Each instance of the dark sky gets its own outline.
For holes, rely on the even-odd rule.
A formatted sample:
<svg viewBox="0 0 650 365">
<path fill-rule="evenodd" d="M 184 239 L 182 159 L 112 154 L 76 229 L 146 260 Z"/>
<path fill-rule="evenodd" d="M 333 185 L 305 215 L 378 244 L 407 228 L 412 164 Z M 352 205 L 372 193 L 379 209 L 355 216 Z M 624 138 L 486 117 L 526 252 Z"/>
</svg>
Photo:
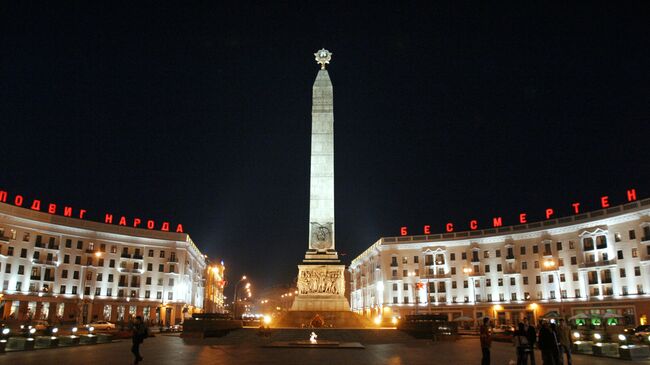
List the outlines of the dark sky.
<svg viewBox="0 0 650 365">
<path fill-rule="evenodd" d="M 246 272 L 258 286 L 291 282 L 307 247 L 311 88 L 318 69 L 312 54 L 323 46 L 335 53 L 329 70 L 335 91 L 336 210 L 337 248 L 347 262 L 382 236 L 397 235 L 402 224 L 417 229 L 427 223 L 440 233 L 448 220 L 461 226 L 476 217 L 485 228 L 486 219 L 499 214 L 511 225 L 522 210 L 539 220 L 548 206 L 566 216 L 574 200 L 596 209 L 600 195 L 610 195 L 613 203 L 622 203 L 627 188 L 635 186 L 641 198 L 650 196 L 650 4 L 642 2 L 531 7 L 527 4 L 469 6 L 398 2 L 351 8 L 318 2 L 263 7 L 242 1 L 195 4 L 133 1 L 102 6 L 95 2 L 52 2 L 6 2 L 0 11 L 0 189 L 83 208 L 99 218 L 104 212 L 182 223 L 200 248 L 211 257 L 223 257 L 231 280 Z"/>
</svg>

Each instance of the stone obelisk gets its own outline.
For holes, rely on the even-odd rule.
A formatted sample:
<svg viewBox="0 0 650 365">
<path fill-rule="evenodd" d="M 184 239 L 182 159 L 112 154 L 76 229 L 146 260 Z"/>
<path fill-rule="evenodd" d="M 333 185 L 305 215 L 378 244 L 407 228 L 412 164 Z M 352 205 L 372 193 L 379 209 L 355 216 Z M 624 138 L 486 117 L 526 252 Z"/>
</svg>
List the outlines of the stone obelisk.
<svg viewBox="0 0 650 365">
<path fill-rule="evenodd" d="M 331 60 L 332 53 L 322 48 L 314 54 L 320 68 L 313 86 L 312 107 L 311 159 L 310 170 L 310 205 L 308 249 L 302 265 L 298 265 L 298 294 L 292 307 L 293 311 L 334 311 L 349 310 L 349 304 L 345 296 L 344 265 L 340 264 L 335 248 L 334 229 L 334 130 L 333 103 L 333 89 L 326 66 Z"/>
</svg>

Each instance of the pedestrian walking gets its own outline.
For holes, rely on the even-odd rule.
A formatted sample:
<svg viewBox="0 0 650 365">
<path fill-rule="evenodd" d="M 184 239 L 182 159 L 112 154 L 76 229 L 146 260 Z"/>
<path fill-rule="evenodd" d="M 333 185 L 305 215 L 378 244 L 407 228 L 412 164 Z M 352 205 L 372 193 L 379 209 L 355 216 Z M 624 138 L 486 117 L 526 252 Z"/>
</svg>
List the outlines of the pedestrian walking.
<svg viewBox="0 0 650 365">
<path fill-rule="evenodd" d="M 480 341 L 482 352 L 482 360 L 481 365 L 490 365 L 490 350 L 492 338 L 491 337 L 491 331 L 490 322 L 489 318 L 485 317 L 479 331 L 480 337 Z"/>
<path fill-rule="evenodd" d="M 140 346 L 143 342 L 145 338 L 149 335 L 147 326 L 144 324 L 141 316 L 137 316 L 133 324 L 132 329 L 132 346 L 131 351 L 135 357 L 134 364 L 138 365 L 137 364 L 144 359 L 143 358 L 140 353 Z"/>
<path fill-rule="evenodd" d="M 525 354 L 530 357 L 530 365 L 534 365 L 536 364 L 535 360 L 535 356 L 534 347 L 537 342 L 537 332 L 534 326 L 530 324 L 528 318 L 524 318 L 524 324 L 527 338 L 529 346 L 529 351 Z"/>
<path fill-rule="evenodd" d="M 562 351 L 566 356 L 567 365 L 572 365 L 571 348 L 572 345 L 571 340 L 570 330 L 569 326 L 565 323 L 564 319 L 559 319 L 559 325 L 557 328 L 558 338 Z M 559 359 L 562 361 L 564 359 Z"/>
<path fill-rule="evenodd" d="M 516 365 L 527 365 L 527 357 L 528 357 L 527 353 L 530 349 L 527 338 L 524 323 L 519 323 L 518 328 L 515 332 L 513 338 L 513 342 L 516 349 L 517 361 Z"/>
<path fill-rule="evenodd" d="M 541 327 L 539 331 L 539 340 L 538 345 L 541 351 L 542 355 L 543 365 L 559 365 L 559 354 L 558 341 L 555 333 L 550 327 L 548 322 L 543 321 Z"/>
</svg>

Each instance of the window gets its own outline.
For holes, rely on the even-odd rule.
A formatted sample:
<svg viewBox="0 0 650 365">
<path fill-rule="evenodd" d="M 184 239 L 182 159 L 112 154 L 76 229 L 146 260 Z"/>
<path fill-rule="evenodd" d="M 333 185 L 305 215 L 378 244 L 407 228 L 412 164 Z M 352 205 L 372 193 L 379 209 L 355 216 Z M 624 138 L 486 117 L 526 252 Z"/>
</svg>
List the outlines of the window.
<svg viewBox="0 0 650 365">
<path fill-rule="evenodd" d="M 570 260 L 571 260 L 571 265 L 577 265 L 577 258 L 576 256 L 572 256 Z"/>
<path fill-rule="evenodd" d="M 112 274 L 108 274 L 108 282 L 113 282 L 114 280 L 114 275 Z"/>
<path fill-rule="evenodd" d="M 419 263 L 419 256 L 414 256 L 413 259 L 413 263 Z"/>
<path fill-rule="evenodd" d="M 455 261 L 455 253 L 450 253 L 450 261 Z"/>
<path fill-rule="evenodd" d="M 489 279 L 485 279 L 485 283 L 486 287 L 490 287 L 491 285 L 491 279 L 487 278 Z"/>
<path fill-rule="evenodd" d="M 165 258 L 165 251 L 162 251 L 161 249 L 159 257 L 161 258 Z"/>
<path fill-rule="evenodd" d="M 162 278 L 158 278 L 157 280 L 157 284 L 158 286 L 162 286 L 163 284 L 163 280 Z"/>
<path fill-rule="evenodd" d="M 502 272 L 502 264 L 497 264 L 497 272 Z"/>
<path fill-rule="evenodd" d="M 590 251 L 594 249 L 594 245 L 593 238 L 589 237 L 587 237 L 583 239 L 583 250 L 586 251 Z"/>
<path fill-rule="evenodd" d="M 102 244 L 104 243 L 100 244 L 100 252 L 106 252 L 106 244 Z"/>
<path fill-rule="evenodd" d="M 465 280 L 463 282 L 463 288 L 468 288 L 468 282 L 469 281 Z"/>
<path fill-rule="evenodd" d="M 60 292 L 58 293 L 62 294 L 66 294 L 66 285 L 61 285 L 60 288 Z"/>
<path fill-rule="evenodd" d="M 606 236 L 602 235 L 596 237 L 596 248 L 598 249 L 602 249 L 607 248 L 607 240 Z"/>
<path fill-rule="evenodd" d="M 11 273 L 11 264 L 9 263 L 7 263 L 5 267 L 5 273 Z"/>
<path fill-rule="evenodd" d="M 93 251 L 94 251 L 94 242 L 89 242 L 88 245 L 88 250 Z"/>
<path fill-rule="evenodd" d="M 103 275 L 102 273 L 98 273 L 97 276 L 96 281 L 102 281 L 103 279 Z"/>
<path fill-rule="evenodd" d="M 510 280 L 510 285 L 512 286 L 516 285 L 516 279 L 513 277 L 511 277 Z"/>
<path fill-rule="evenodd" d="M 456 281 L 452 281 L 452 289 L 456 289 L 457 287 L 457 283 Z"/>
<path fill-rule="evenodd" d="M 407 283 L 403 283 L 403 290 L 407 291 L 409 290 L 408 285 Z"/>
<path fill-rule="evenodd" d="M 527 262 L 525 261 L 523 261 L 521 265 L 522 269 L 523 270 L 527 270 Z"/>
<path fill-rule="evenodd" d="M 639 257 L 638 256 L 638 252 L 637 248 L 632 248 L 631 253 L 633 258 Z M 646 246 L 648 247 L 649 250 L 650 248 L 650 246 Z"/>
<path fill-rule="evenodd" d="M 393 283 L 392 285 L 392 289 L 393 291 L 397 291 L 398 289 L 398 285 L 397 283 Z"/>
<path fill-rule="evenodd" d="M 501 257 L 501 250 L 499 249 L 498 248 L 495 252 L 495 256 L 497 257 Z"/>
<path fill-rule="evenodd" d="M 561 282 L 565 282 L 566 281 L 565 274 L 563 273 L 558 276 L 560 276 L 560 280 Z"/>
<path fill-rule="evenodd" d="M 526 248 L 525 246 L 521 246 L 520 249 L 520 255 L 525 255 L 526 253 Z"/>
<path fill-rule="evenodd" d="M 620 242 L 621 240 L 621 234 L 617 232 L 616 234 L 615 232 L 615 242 Z"/>
<path fill-rule="evenodd" d="M 569 241 L 569 249 L 573 250 L 574 248 L 575 250 L 575 246 L 574 241 Z"/>
<path fill-rule="evenodd" d="M 101 257 L 98 261 L 98 266 L 103 267 L 104 265 L 104 259 L 102 258 Z"/>
<path fill-rule="evenodd" d="M 10 246 L 8 247 L 7 256 L 13 256 L 14 254 L 14 247 Z"/>
<path fill-rule="evenodd" d="M 393 304 L 398 304 L 398 297 L 394 296 L 393 299 Z"/>
<path fill-rule="evenodd" d="M 559 267 L 563 267 L 564 265 L 564 260 L 563 258 L 559 258 L 558 261 L 558 265 Z"/>
<path fill-rule="evenodd" d="M 499 278 L 498 281 L 498 286 L 503 286 L 503 278 Z"/>
<path fill-rule="evenodd" d="M 171 264 L 169 266 L 169 272 L 171 273 L 175 273 L 175 265 Z M 415 276 L 419 276 L 419 273 L 417 268 L 415 271 Z"/>
<path fill-rule="evenodd" d="M 623 259 L 623 252 L 622 250 L 618 250 L 617 253 L 617 259 Z"/>
<path fill-rule="evenodd" d="M 403 303 L 408 304 L 409 302 L 409 298 L 410 297 L 406 296 L 402 299 L 404 299 Z"/>
<path fill-rule="evenodd" d="M 146 299 L 150 298 L 150 292 L 151 291 L 147 290 L 145 292 L 145 297 Z"/>
<path fill-rule="evenodd" d="M 489 251 L 485 250 L 487 251 L 484 251 L 484 258 L 489 258 Z"/>
<path fill-rule="evenodd" d="M 83 247 L 83 241 L 79 240 L 78 239 L 77 245 L 77 249 L 81 250 Z"/>
<path fill-rule="evenodd" d="M 536 276 L 536 284 L 541 284 L 541 278 L 540 276 Z"/>
<path fill-rule="evenodd" d="M 403 277 L 407 277 L 408 275 L 408 270 L 403 270 L 403 275 L 402 273 Z"/>
<path fill-rule="evenodd" d="M 148 257 L 154 257 L 154 250 L 150 249 L 149 251 L 148 249 Z"/>
<path fill-rule="evenodd" d="M 80 265 L 81 263 L 81 256 L 76 256 L 75 259 L 75 264 Z"/>
<path fill-rule="evenodd" d="M 451 275 L 456 275 L 456 267 L 451 267 Z"/>
<path fill-rule="evenodd" d="M 467 260 L 467 254 L 466 252 L 462 252 L 461 255 L 461 259 L 463 260 Z"/>
<path fill-rule="evenodd" d="M 101 295 L 101 288 L 99 287 L 98 286 L 95 290 L 95 295 L 97 296 Z"/>
<path fill-rule="evenodd" d="M 635 276 L 641 276 L 640 268 L 641 267 L 638 266 L 634 267 Z"/>
<path fill-rule="evenodd" d="M 408 259 L 405 255 L 403 258 L 402 256 L 402 264 L 408 264 Z"/>
<path fill-rule="evenodd" d="M 114 259 L 110 259 L 109 263 L 109 267 L 112 268 L 116 267 L 115 266 L 115 261 Z"/>
<path fill-rule="evenodd" d="M 151 271 L 153 270 L 153 266 L 152 263 L 148 263 L 147 266 L 147 271 Z"/>
<path fill-rule="evenodd" d="M 30 234 L 29 232 L 25 232 L 23 236 L 23 241 L 27 242 L 28 241 L 30 240 Z"/>
<path fill-rule="evenodd" d="M 79 271 L 74 271 L 73 274 L 73 279 L 78 280 L 79 278 Z"/>
<path fill-rule="evenodd" d="M 485 273 L 491 272 L 490 271 L 490 265 L 485 265 Z"/>
<path fill-rule="evenodd" d="M 539 269 L 540 265 L 539 267 L 539 261 L 534 261 L 534 267 L 535 269 Z"/>
<path fill-rule="evenodd" d="M 66 239 L 65 243 L 65 247 L 67 248 L 71 248 L 72 244 L 71 241 L 72 243 L 71 239 Z"/>
<path fill-rule="evenodd" d="M 22 250 L 21 248 L 21 252 L 20 257 L 22 258 L 26 258 L 27 256 L 27 249 L 23 248 Z"/>
<path fill-rule="evenodd" d="M 621 278 L 625 278 L 626 277 L 626 273 L 624 268 L 620 268 L 619 270 L 619 274 Z"/>
<path fill-rule="evenodd" d="M 577 272 L 574 272 L 572 273 L 573 281 L 577 281 L 579 280 L 579 276 Z"/>
<path fill-rule="evenodd" d="M 174 284 L 174 280 L 173 278 L 169 278 L 168 284 L 169 286 L 173 286 Z"/>
<path fill-rule="evenodd" d="M 67 279 L 68 277 L 68 270 L 64 269 L 63 271 L 62 269 L 61 278 Z"/>
<path fill-rule="evenodd" d="M 117 246 L 113 245 L 112 244 L 110 252 L 114 254 L 117 253 Z"/>
<path fill-rule="evenodd" d="M 24 275 L 24 265 L 19 265 L 18 268 L 18 275 Z"/>
<path fill-rule="evenodd" d="M 533 248 L 533 253 L 535 254 L 539 253 L 539 249 L 538 245 L 534 245 Z"/>
<path fill-rule="evenodd" d="M 544 246 L 544 255 L 546 255 L 547 256 L 552 254 L 551 249 L 551 245 L 550 243 L 546 243 Z"/>
<path fill-rule="evenodd" d="M 76 296 L 77 292 L 77 286 L 72 286 L 72 294 L 75 294 Z"/>
<path fill-rule="evenodd" d="M 164 272 L 164 266 L 163 264 L 159 264 L 159 266 L 158 271 L 160 272 Z"/>
<path fill-rule="evenodd" d="M 628 235 L 629 235 L 629 239 L 632 240 L 636 239 L 636 236 L 634 228 L 633 230 L 629 230 Z"/>
</svg>

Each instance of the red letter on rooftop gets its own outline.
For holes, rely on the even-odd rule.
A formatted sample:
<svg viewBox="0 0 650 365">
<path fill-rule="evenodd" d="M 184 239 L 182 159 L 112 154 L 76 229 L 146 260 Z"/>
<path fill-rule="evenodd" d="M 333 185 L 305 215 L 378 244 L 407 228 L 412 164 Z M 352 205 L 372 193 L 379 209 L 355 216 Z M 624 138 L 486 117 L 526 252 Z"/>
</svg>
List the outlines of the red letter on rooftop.
<svg viewBox="0 0 650 365">
<path fill-rule="evenodd" d="M 407 227 L 403 226 L 405 227 L 401 227 L 400 231 L 400 235 L 402 236 L 406 236 L 408 232 L 407 231 Z"/>
<path fill-rule="evenodd" d="M 41 200 L 34 200 L 31 207 L 32 210 L 40 211 Z"/>
<path fill-rule="evenodd" d="M 546 219 L 550 219 L 550 218 L 554 213 L 554 212 L 552 208 L 547 208 L 546 211 Z"/>
<path fill-rule="evenodd" d="M 502 217 L 494 217 L 493 220 L 493 227 L 501 227 L 503 225 L 502 222 Z"/>
<path fill-rule="evenodd" d="M 430 227 L 430 225 L 426 225 L 424 226 L 424 230 L 423 230 L 425 235 L 427 235 L 431 234 Z"/>
<path fill-rule="evenodd" d="M 610 205 L 608 201 L 608 196 L 605 196 L 601 197 L 601 204 L 602 208 L 608 208 Z"/>
<path fill-rule="evenodd" d="M 51 204 L 48 205 L 48 213 L 52 214 L 56 214 L 56 204 L 51 203 Z"/>
<path fill-rule="evenodd" d="M 572 203 L 572 205 L 574 209 L 574 213 L 577 214 L 579 213 L 579 209 L 580 203 L 578 202 L 574 203 Z"/>
<path fill-rule="evenodd" d="M 21 207 L 23 203 L 23 197 L 20 195 L 16 195 L 15 199 L 14 200 L 15 205 Z"/>
<path fill-rule="evenodd" d="M 106 213 L 105 216 L 105 223 L 108 224 L 112 224 L 113 220 L 113 215 L 111 214 Z"/>
<path fill-rule="evenodd" d="M 72 215 L 72 207 L 66 207 L 68 206 L 64 207 L 64 216 L 69 217 L 73 216 Z"/>
<path fill-rule="evenodd" d="M 176 230 L 177 233 L 183 233 L 183 228 L 181 224 L 178 224 Z"/>
<path fill-rule="evenodd" d="M 476 230 L 478 227 L 477 220 L 471 220 L 470 223 L 470 229 L 472 230 Z"/>
<path fill-rule="evenodd" d="M 453 225 L 454 224 L 450 222 L 446 224 L 446 231 L 449 232 L 453 232 L 454 228 Z"/>
<path fill-rule="evenodd" d="M 519 217 L 519 220 L 521 224 L 525 224 L 527 222 L 526 219 L 526 213 L 521 213 Z"/>
<path fill-rule="evenodd" d="M 629 202 L 637 200 L 636 193 L 635 189 L 630 189 L 628 190 L 627 191 L 627 197 Z"/>
</svg>

